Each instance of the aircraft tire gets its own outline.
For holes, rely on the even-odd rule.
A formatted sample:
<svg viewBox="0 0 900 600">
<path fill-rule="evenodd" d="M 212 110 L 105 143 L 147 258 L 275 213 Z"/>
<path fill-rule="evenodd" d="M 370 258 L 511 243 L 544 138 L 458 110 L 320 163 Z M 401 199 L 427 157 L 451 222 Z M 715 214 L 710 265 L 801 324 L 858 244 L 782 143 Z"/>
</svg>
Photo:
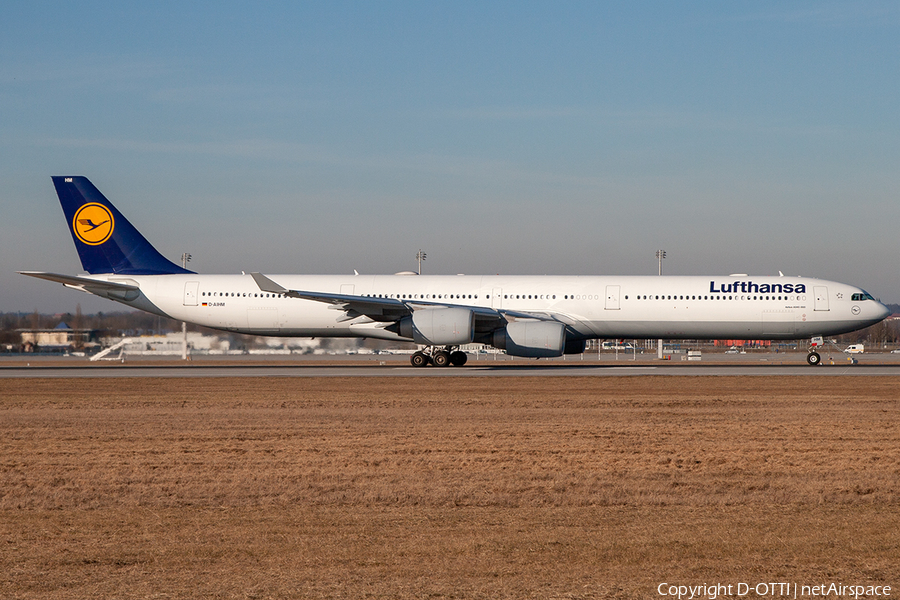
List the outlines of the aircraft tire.
<svg viewBox="0 0 900 600">
<path fill-rule="evenodd" d="M 426 367 L 429 363 L 429 357 L 425 353 L 421 352 L 415 352 L 410 359 L 412 366 L 417 368 Z"/>
<path fill-rule="evenodd" d="M 450 363 L 456 367 L 460 367 L 466 364 L 467 360 L 467 353 L 460 351 L 455 351 L 450 354 Z"/>
<path fill-rule="evenodd" d="M 821 358 L 819 354 L 815 352 L 810 352 L 807 357 L 807 361 L 809 365 L 814 366 L 818 366 L 821 362 Z"/>
<path fill-rule="evenodd" d="M 445 351 L 438 351 L 433 354 L 432 358 L 433 364 L 437 367 L 447 367 L 450 363 L 450 354 Z"/>
</svg>

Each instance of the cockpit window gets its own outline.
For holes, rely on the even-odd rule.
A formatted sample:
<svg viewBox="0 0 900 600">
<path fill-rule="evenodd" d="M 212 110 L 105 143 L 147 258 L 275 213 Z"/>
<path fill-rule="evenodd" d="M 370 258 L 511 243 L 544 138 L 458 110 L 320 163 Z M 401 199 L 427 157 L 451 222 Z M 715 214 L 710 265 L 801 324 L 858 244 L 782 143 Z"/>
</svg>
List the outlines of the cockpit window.
<svg viewBox="0 0 900 600">
<path fill-rule="evenodd" d="M 875 300 L 873 296 L 867 292 L 866 293 L 863 289 L 862 293 L 851 294 L 851 301 Z"/>
</svg>

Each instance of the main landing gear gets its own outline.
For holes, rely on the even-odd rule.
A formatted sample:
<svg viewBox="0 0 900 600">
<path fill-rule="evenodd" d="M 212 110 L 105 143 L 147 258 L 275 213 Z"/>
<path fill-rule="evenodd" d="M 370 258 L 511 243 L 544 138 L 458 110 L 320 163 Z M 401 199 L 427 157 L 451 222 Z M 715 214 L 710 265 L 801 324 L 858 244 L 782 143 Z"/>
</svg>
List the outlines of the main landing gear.
<svg viewBox="0 0 900 600">
<path fill-rule="evenodd" d="M 438 349 L 430 346 L 422 350 L 415 352 L 410 359 L 412 366 L 417 367 L 425 367 L 431 364 L 438 367 L 456 366 L 457 367 L 463 366 L 467 361 L 467 355 L 456 347 L 450 346 Z"/>
</svg>

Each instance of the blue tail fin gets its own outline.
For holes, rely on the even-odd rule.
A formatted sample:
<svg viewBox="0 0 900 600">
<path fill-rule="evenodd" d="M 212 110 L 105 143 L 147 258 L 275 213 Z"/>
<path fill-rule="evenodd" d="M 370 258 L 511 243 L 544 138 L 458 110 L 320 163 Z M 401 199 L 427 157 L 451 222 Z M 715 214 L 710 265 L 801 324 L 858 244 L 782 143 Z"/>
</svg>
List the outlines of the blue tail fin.
<svg viewBox="0 0 900 600">
<path fill-rule="evenodd" d="M 103 195 L 87 178 L 79 176 L 54 176 L 52 179 L 83 267 L 89 274 L 101 274 L 108 273 L 137 275 L 191 273 L 162 256 L 137 230 Z"/>
</svg>

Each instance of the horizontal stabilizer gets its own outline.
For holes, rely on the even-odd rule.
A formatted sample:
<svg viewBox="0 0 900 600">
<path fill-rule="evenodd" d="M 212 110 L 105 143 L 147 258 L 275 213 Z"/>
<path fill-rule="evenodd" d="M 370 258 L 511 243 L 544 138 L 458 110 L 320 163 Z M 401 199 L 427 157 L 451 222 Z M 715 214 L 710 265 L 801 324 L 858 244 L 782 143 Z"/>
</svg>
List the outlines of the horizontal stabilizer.
<svg viewBox="0 0 900 600">
<path fill-rule="evenodd" d="M 53 273 L 25 271 L 18 273 L 29 276 L 60 283 L 66 286 L 109 299 L 121 301 L 130 301 L 136 299 L 140 294 L 140 288 L 135 285 L 94 279 L 86 277 L 72 276 Z"/>
<path fill-rule="evenodd" d="M 69 286 L 81 288 L 92 288 L 100 290 L 135 291 L 139 290 L 138 286 L 128 284 L 98 280 L 82 277 L 43 272 L 21 271 L 17 273 L 29 276 L 56 282 Z"/>
</svg>

